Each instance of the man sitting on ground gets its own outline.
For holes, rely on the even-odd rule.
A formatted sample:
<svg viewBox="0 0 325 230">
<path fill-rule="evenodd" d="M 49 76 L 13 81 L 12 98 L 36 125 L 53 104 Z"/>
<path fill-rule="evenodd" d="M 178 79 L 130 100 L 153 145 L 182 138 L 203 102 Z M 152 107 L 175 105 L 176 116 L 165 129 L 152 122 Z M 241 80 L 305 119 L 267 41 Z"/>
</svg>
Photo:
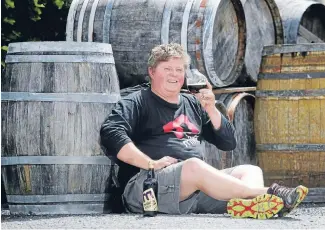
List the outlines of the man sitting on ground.
<svg viewBox="0 0 325 230">
<path fill-rule="evenodd" d="M 131 94 L 120 101 L 101 127 L 101 141 L 109 153 L 116 156 L 120 165 L 119 181 L 124 191 L 122 198 L 124 206 L 127 212 L 142 213 L 143 183 L 146 178 L 149 164 L 153 164 L 155 169 L 158 182 L 158 204 L 159 212 L 170 214 L 201 213 L 215 213 L 226 212 L 235 217 L 248 217 L 262 219 L 270 218 L 275 215 L 283 216 L 299 205 L 309 190 L 303 186 L 288 188 L 274 184 L 270 187 L 264 187 L 263 174 L 259 167 L 251 165 L 242 165 L 222 170 L 218 170 L 209 165 L 202 160 L 202 146 L 200 142 L 203 138 L 225 152 L 235 149 L 236 145 L 233 126 L 218 110 L 215 106 L 215 99 L 211 85 L 207 82 L 207 88 L 194 95 L 186 94 L 180 92 L 185 80 L 185 72 L 190 62 L 190 58 L 179 44 L 167 44 L 154 47 L 148 61 L 148 70 L 151 81 L 151 87 Z"/>
</svg>

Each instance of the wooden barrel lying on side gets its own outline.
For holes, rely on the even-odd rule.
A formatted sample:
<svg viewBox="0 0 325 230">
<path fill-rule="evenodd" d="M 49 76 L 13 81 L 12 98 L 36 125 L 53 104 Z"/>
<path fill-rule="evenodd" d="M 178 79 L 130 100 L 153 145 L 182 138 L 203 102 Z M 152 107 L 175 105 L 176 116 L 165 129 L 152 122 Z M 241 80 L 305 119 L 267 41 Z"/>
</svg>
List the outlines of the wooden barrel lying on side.
<svg viewBox="0 0 325 230">
<path fill-rule="evenodd" d="M 269 46 L 264 48 L 261 68 L 257 88 L 254 121 L 255 119 L 255 131 L 257 147 L 258 164 L 263 170 L 265 177 L 265 182 L 267 186 L 274 182 L 282 182 L 288 186 L 295 186 L 303 184 L 309 187 L 325 187 L 325 44 L 321 43 L 317 44 L 306 44 Z"/>
<path fill-rule="evenodd" d="M 233 93 L 216 95 L 216 99 L 224 103 L 227 109 L 228 117 L 233 124 L 236 130 L 237 147 L 232 151 L 225 152 L 218 149 L 213 145 L 204 140 L 203 144 L 205 145 L 204 160 L 209 164 L 218 169 L 229 168 L 238 165 L 247 164 L 251 164 L 256 165 L 255 146 L 255 140 L 253 123 L 254 105 L 254 101 L 255 99 L 253 95 L 248 93 L 242 92 L 244 93 Z"/>
<path fill-rule="evenodd" d="M 244 7 L 247 32 L 246 51 L 245 55 L 244 74 L 248 76 L 241 80 L 245 81 L 249 81 L 256 82 L 259 71 L 260 66 L 263 47 L 267 45 L 283 44 L 283 28 L 279 10 L 274 0 L 241 0 Z"/>
<path fill-rule="evenodd" d="M 325 0 L 313 0 L 315 1 L 323 4 L 324 6 L 325 4 Z"/>
<path fill-rule="evenodd" d="M 191 66 L 207 76 L 211 83 L 217 87 L 229 85 L 237 81 L 242 70 L 245 53 L 246 35 L 246 30 L 244 10 L 240 0 L 223 0 L 219 1 L 209 0 L 204 1 L 198 0 L 151 0 L 147 1 L 137 0 L 103 0 L 99 1 L 75 0 L 71 4 L 66 27 L 67 41 L 90 41 L 110 43 L 112 46 L 121 88 L 125 88 L 147 82 L 147 62 L 151 49 L 156 45 L 175 42 L 181 44 L 185 48 L 192 58 Z"/>
<path fill-rule="evenodd" d="M 80 214 L 109 212 L 106 202 L 109 198 L 109 183 L 115 167 L 102 151 L 99 141 L 99 131 L 102 123 L 120 97 L 118 80 L 110 44 L 67 42 L 24 42 L 10 44 L 6 58 L 6 64 L 5 75 L 2 79 L 1 107 L 2 125 L 2 138 L 1 155 L 2 177 L 4 181 L 10 212 L 14 214 L 33 214 L 37 215 L 54 214 Z"/>
<path fill-rule="evenodd" d="M 275 0 L 276 3 L 280 11 L 280 14 L 282 18 L 284 30 L 284 43 L 290 44 L 303 43 L 320 43 L 325 42 L 325 6 L 322 4 L 314 1 L 308 0 Z"/>
</svg>

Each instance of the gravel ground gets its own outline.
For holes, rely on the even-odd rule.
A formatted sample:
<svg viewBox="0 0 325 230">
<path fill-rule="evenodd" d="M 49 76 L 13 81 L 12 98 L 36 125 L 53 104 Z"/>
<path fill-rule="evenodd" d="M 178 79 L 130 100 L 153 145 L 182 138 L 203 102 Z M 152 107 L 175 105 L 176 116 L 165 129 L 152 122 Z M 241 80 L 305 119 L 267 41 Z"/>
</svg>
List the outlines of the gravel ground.
<svg viewBox="0 0 325 230">
<path fill-rule="evenodd" d="M 101 215 L 47 216 L 13 216 L 5 215 L 2 211 L 1 228 L 4 229 L 74 229 L 78 228 L 97 229 L 108 229 L 112 228 L 117 229 L 158 229 L 156 228 L 164 229 L 168 228 L 179 229 L 200 229 L 205 228 L 232 229 L 236 228 L 259 229 L 309 229 L 314 228 L 321 229 L 325 229 L 325 204 L 302 204 L 299 208 L 284 218 L 276 218 L 268 220 L 240 219 L 234 219 L 227 215 L 199 214 L 184 215 L 180 216 L 163 215 L 159 215 L 153 218 L 145 218 L 140 215 L 132 215 L 128 214 L 118 215 L 109 214 Z"/>
</svg>

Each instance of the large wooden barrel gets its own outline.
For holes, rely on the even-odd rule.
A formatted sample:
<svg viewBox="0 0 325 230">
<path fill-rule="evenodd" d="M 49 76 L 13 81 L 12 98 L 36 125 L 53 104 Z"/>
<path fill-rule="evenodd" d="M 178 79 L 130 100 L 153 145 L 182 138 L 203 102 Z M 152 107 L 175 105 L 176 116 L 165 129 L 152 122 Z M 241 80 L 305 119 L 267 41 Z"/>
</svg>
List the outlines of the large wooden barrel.
<svg viewBox="0 0 325 230">
<path fill-rule="evenodd" d="M 325 0 L 313 0 L 315 1 L 323 4 L 324 6 L 325 4 Z"/>
<path fill-rule="evenodd" d="M 80 214 L 109 212 L 109 208 L 106 202 L 109 198 L 109 184 L 114 168 L 110 160 L 104 155 L 99 142 L 99 131 L 102 123 L 120 97 L 118 81 L 110 44 L 67 42 L 25 42 L 10 44 L 6 58 L 6 64 L 5 75 L 2 79 L 1 108 L 2 128 L 1 162 L 3 178 L 11 214 Z"/>
<path fill-rule="evenodd" d="M 282 182 L 288 186 L 295 186 L 303 184 L 309 187 L 325 187 L 325 44 L 318 44 L 313 44 L 283 45 L 264 47 L 261 69 L 257 86 L 255 112 L 255 131 L 257 147 L 258 164 L 264 171 L 266 186 L 274 182 Z M 325 198 L 325 191 L 322 196 Z"/>
<path fill-rule="evenodd" d="M 256 82 L 259 71 L 260 66 L 263 47 L 267 45 L 282 44 L 283 42 L 283 28 L 279 10 L 274 0 L 241 0 L 244 7 L 246 24 L 247 26 L 247 38 L 246 45 L 245 62 L 243 75 L 244 74 L 248 75 L 241 80 L 245 81 L 249 81 Z"/>
<path fill-rule="evenodd" d="M 192 58 L 191 66 L 207 76 L 211 83 L 217 87 L 230 85 L 237 81 L 242 70 L 245 53 L 246 31 L 244 10 L 240 0 L 222 0 L 218 1 L 210 0 L 150 0 L 146 1 L 140 0 L 74 0 L 71 4 L 67 21 L 66 33 L 68 41 L 90 41 L 110 43 L 112 46 L 121 88 L 137 85 L 147 81 L 147 62 L 150 50 L 155 46 L 161 44 L 175 42 L 183 45 Z"/>
<path fill-rule="evenodd" d="M 213 145 L 203 140 L 203 144 L 205 147 L 205 151 L 203 155 L 205 161 L 209 164 L 218 169 L 229 168 L 238 165 L 247 164 L 251 164 L 256 165 L 255 144 L 254 127 L 253 120 L 255 97 L 251 94 L 244 92 L 240 93 L 228 93 L 216 95 L 216 99 L 224 103 L 227 109 L 228 117 L 233 124 L 236 130 L 235 136 L 237 141 L 237 147 L 232 151 L 225 152 L 218 149 Z"/>
<path fill-rule="evenodd" d="M 314 1 L 308 0 L 275 0 L 276 3 L 280 11 L 280 14 L 282 18 L 284 30 L 284 43 L 290 44 L 303 43 L 316 43 L 325 42 L 325 6 L 322 4 Z"/>
</svg>

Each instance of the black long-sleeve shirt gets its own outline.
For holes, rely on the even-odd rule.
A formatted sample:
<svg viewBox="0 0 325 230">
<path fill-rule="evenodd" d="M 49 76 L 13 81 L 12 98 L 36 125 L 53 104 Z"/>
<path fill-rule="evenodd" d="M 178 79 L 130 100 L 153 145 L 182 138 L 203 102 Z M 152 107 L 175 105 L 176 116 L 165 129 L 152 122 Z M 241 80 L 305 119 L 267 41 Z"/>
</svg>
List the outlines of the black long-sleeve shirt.
<svg viewBox="0 0 325 230">
<path fill-rule="evenodd" d="M 221 126 L 218 130 L 214 128 L 207 114 L 201 106 L 199 101 L 193 95 L 187 94 L 180 94 L 180 99 L 178 104 L 172 104 L 164 100 L 155 94 L 149 88 L 131 94 L 122 99 L 112 111 L 102 126 L 100 131 L 102 144 L 106 147 L 108 154 L 115 156 L 124 145 L 132 141 L 140 150 L 154 160 L 157 160 L 165 156 L 170 156 L 178 159 L 185 160 L 194 157 L 202 158 L 202 146 L 199 142 L 203 139 L 213 144 L 218 148 L 225 151 L 233 150 L 236 146 L 236 141 L 234 135 L 234 128 L 223 115 Z M 122 162 L 118 161 L 120 167 L 118 175 L 118 179 L 123 189 L 129 179 L 140 170 L 135 167 Z"/>
</svg>

